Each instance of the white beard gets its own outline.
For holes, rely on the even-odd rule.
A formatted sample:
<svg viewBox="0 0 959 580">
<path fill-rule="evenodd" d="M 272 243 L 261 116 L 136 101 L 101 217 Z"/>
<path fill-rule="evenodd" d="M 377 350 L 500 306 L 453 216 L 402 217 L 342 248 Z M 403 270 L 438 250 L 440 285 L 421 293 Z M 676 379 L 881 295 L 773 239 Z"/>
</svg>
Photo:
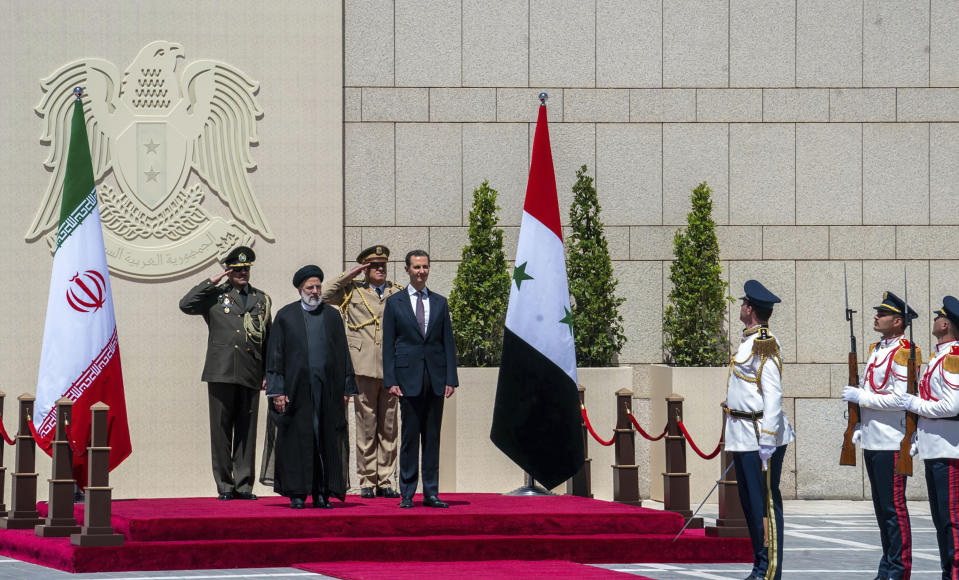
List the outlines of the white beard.
<svg viewBox="0 0 959 580">
<path fill-rule="evenodd" d="M 301 302 L 305 310 L 311 311 L 316 309 L 320 304 L 320 298 L 317 296 L 311 296 L 302 291 L 300 292 L 301 298 Z"/>
</svg>

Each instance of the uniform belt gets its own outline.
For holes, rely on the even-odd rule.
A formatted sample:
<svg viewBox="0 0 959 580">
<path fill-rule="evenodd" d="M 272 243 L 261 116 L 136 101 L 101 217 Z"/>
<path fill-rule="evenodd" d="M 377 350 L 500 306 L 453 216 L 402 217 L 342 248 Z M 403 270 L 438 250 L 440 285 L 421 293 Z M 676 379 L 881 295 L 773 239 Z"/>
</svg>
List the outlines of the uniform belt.
<svg viewBox="0 0 959 580">
<path fill-rule="evenodd" d="M 959 415 L 955 415 L 957 416 L 948 417 L 932 418 L 926 418 L 929 419 L 933 420 L 954 421 L 959 421 Z"/>
<path fill-rule="evenodd" d="M 732 409 L 724 406 L 723 408 L 725 413 L 729 416 L 740 419 L 744 419 L 756 421 L 762 418 L 764 414 L 762 410 L 758 411 L 744 411 Z"/>
</svg>

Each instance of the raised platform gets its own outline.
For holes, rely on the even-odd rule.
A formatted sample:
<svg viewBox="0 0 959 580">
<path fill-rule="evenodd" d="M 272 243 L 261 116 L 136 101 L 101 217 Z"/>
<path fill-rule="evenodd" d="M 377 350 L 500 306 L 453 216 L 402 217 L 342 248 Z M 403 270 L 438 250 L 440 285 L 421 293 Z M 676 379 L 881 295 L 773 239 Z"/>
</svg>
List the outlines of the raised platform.
<svg viewBox="0 0 959 580">
<path fill-rule="evenodd" d="M 417 496 L 415 509 L 400 510 L 395 499 L 362 500 L 355 496 L 329 510 L 291 510 L 285 497 L 269 497 L 254 501 L 202 499 L 166 499 L 122 500 L 113 502 L 113 526 L 127 538 L 122 547 L 82 548 L 71 545 L 67 538 L 38 538 L 32 531 L 0 530 L 0 553 L 17 559 L 72 572 L 267 567 L 288 566 L 308 562 L 367 561 L 406 561 L 563 560 L 585 563 L 694 562 L 751 562 L 751 550 L 747 539 L 706 538 L 701 531 L 688 531 L 672 542 L 684 522 L 678 514 L 570 496 L 523 497 L 488 494 L 446 494 L 442 497 L 452 505 L 449 509 L 424 508 Z M 77 520 L 82 521 L 82 504 L 76 507 Z M 46 504 L 37 507 L 45 516 Z"/>
</svg>

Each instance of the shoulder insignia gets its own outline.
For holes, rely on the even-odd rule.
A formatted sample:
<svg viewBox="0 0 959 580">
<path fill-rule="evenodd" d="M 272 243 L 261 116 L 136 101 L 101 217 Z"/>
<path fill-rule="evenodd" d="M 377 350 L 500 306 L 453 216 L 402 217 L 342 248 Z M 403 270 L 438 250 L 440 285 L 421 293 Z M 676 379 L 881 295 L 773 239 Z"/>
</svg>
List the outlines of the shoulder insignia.
<svg viewBox="0 0 959 580">
<path fill-rule="evenodd" d="M 907 366 L 910 358 L 910 350 L 907 340 L 903 339 L 901 347 L 897 350 L 893 360 L 897 364 L 903 366 Z M 918 346 L 915 348 L 916 354 L 916 363 L 917 367 L 921 364 L 922 358 L 921 350 Z"/>
<path fill-rule="evenodd" d="M 955 374 L 959 372 L 959 355 L 951 354 L 947 354 L 943 362 L 942 367 L 944 371 Z M 954 349 L 957 347 L 953 347 Z"/>
<path fill-rule="evenodd" d="M 950 352 L 947 354 L 955 355 L 959 355 L 959 345 L 954 345 L 950 348 Z"/>
<path fill-rule="evenodd" d="M 780 353 L 779 346 L 775 338 L 763 329 L 759 335 L 753 342 L 752 350 L 753 354 L 761 356 L 772 357 L 772 356 L 779 357 Z"/>
<path fill-rule="evenodd" d="M 870 343 L 869 348 L 867 353 L 867 357 L 873 351 L 876 349 L 879 344 L 879 342 L 872 342 L 874 343 Z"/>
</svg>

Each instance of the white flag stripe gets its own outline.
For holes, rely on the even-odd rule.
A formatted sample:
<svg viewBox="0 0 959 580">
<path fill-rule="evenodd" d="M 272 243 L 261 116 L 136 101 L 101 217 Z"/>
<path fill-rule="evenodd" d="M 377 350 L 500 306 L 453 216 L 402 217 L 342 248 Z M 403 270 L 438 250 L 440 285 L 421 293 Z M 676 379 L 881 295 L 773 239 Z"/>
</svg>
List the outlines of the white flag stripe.
<svg viewBox="0 0 959 580">
<path fill-rule="evenodd" d="M 561 239 L 551 230 L 534 217 L 524 211 L 522 219 L 515 266 L 526 264 L 525 273 L 533 279 L 521 280 L 519 290 L 515 279 L 512 283 L 506 319 L 506 327 L 562 369 L 578 385 L 575 357 L 575 346 L 571 326 L 561 321 L 566 317 L 570 302 L 566 273 L 564 247 Z"/>
</svg>

